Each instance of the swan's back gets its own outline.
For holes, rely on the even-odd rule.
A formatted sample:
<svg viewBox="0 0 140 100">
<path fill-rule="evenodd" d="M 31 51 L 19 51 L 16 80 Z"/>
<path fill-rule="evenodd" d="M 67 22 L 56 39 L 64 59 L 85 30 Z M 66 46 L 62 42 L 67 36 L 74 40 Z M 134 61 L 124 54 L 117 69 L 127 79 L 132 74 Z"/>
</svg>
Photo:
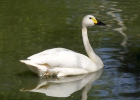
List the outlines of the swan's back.
<svg viewBox="0 0 140 100">
<path fill-rule="evenodd" d="M 64 48 L 52 48 L 54 49 L 49 49 L 41 52 L 33 55 L 27 58 L 28 59 L 39 59 L 37 58 L 45 55 L 53 55 L 60 52 L 65 51 L 72 51 Z"/>
</svg>

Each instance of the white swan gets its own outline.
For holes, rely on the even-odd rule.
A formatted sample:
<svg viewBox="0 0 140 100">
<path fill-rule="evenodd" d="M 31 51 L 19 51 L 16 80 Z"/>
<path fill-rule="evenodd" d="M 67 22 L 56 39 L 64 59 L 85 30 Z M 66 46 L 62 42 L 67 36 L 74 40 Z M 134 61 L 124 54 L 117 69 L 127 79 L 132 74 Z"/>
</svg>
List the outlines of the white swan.
<svg viewBox="0 0 140 100">
<path fill-rule="evenodd" d="M 74 52 L 74 51 L 63 48 L 57 48 L 49 49 L 39 53 L 33 55 L 27 58 L 27 60 L 20 60 L 21 62 L 27 64 L 30 70 L 36 73 L 40 76 L 48 75 L 54 73 L 52 74 L 56 74 L 59 77 L 71 75 L 77 75 L 84 74 L 92 72 L 94 72 L 104 67 L 102 60 L 96 55 L 91 46 L 89 42 L 87 31 L 87 27 L 89 26 L 98 25 L 107 25 L 97 20 L 94 16 L 90 15 L 88 15 L 84 17 L 82 21 L 82 31 L 83 43 L 88 56 L 89 56 L 89 58 L 86 56 L 82 54 Z"/>
</svg>

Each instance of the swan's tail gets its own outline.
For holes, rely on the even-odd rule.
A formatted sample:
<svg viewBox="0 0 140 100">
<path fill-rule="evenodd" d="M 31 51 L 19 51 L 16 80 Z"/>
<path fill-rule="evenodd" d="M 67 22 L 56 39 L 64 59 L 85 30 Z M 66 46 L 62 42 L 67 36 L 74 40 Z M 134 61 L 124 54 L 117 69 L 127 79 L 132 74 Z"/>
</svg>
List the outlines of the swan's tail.
<svg viewBox="0 0 140 100">
<path fill-rule="evenodd" d="M 24 63 L 29 66 L 27 67 L 32 71 L 40 76 L 42 76 L 44 73 L 45 72 L 49 69 L 45 66 L 41 65 L 35 63 L 30 60 L 20 60 L 21 63 Z"/>
<path fill-rule="evenodd" d="M 25 63 L 26 65 L 26 62 L 30 61 L 28 60 L 20 60 L 21 63 Z"/>
</svg>

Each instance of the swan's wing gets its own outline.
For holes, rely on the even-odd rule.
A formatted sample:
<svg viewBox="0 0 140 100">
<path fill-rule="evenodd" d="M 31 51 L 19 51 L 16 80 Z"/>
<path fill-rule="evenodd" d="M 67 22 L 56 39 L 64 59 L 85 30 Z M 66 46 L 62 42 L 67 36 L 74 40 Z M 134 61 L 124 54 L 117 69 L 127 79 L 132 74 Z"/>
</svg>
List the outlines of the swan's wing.
<svg viewBox="0 0 140 100">
<path fill-rule="evenodd" d="M 79 56 L 78 55 L 76 52 L 66 49 L 62 48 L 56 48 L 52 49 L 46 50 L 45 51 L 38 53 L 27 58 L 29 60 L 33 63 L 40 65 L 47 65 L 51 67 L 51 68 L 58 67 L 72 67 L 77 66 L 77 60 Z"/>
<path fill-rule="evenodd" d="M 26 59 L 37 59 L 39 57 L 43 56 L 52 55 L 59 52 L 64 51 L 68 51 L 68 49 L 62 48 L 52 48 L 54 49 L 50 49 L 40 52 L 29 57 Z M 70 49 L 69 51 L 71 51 Z"/>
<path fill-rule="evenodd" d="M 49 68 L 54 68 L 58 67 L 67 68 L 78 68 L 87 69 L 84 67 L 90 66 L 92 66 L 90 65 L 94 63 L 86 56 L 85 55 L 74 52 L 74 51 L 62 48 L 55 48 L 53 49 L 45 50 L 45 51 L 38 53 L 27 58 L 28 60 L 28 62 L 33 63 L 35 64 L 33 65 L 48 65 Z"/>
</svg>

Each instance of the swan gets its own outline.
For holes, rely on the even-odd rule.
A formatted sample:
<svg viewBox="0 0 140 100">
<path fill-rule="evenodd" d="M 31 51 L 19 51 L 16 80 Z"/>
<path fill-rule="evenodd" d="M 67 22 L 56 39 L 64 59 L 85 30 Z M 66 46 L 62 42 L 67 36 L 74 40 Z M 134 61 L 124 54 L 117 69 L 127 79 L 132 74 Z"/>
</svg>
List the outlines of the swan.
<svg viewBox="0 0 140 100">
<path fill-rule="evenodd" d="M 49 49 L 33 55 L 27 58 L 27 60 L 20 60 L 20 62 L 25 63 L 31 71 L 32 71 L 40 76 L 44 76 L 55 75 L 58 77 L 62 77 L 67 76 L 84 74 L 88 73 L 95 72 L 104 67 L 104 65 L 101 59 L 96 55 L 91 46 L 88 38 L 87 29 L 88 26 L 101 25 L 105 25 L 107 24 L 103 23 L 97 19 L 92 15 L 87 15 L 83 18 L 82 23 L 82 33 L 83 43 L 85 48 L 86 54 L 87 52 L 88 57 L 84 55 L 73 51 L 68 49 L 62 48 L 57 48 Z"/>
</svg>

